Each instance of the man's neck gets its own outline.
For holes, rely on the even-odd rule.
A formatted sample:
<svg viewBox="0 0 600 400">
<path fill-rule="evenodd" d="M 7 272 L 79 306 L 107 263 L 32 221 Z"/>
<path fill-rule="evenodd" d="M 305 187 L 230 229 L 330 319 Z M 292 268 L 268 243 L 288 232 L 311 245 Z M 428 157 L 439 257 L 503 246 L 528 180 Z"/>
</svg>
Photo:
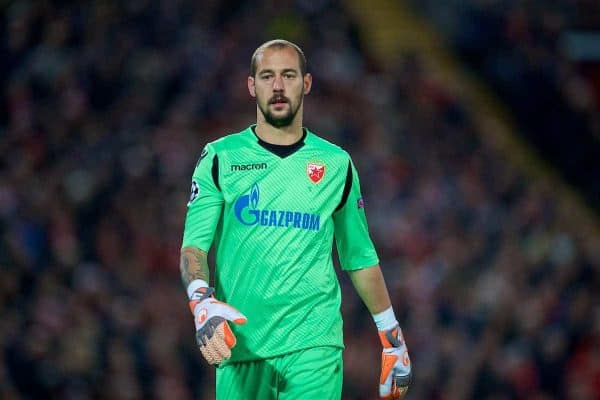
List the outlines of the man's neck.
<svg viewBox="0 0 600 400">
<path fill-rule="evenodd" d="M 258 137 L 265 142 L 277 145 L 291 145 L 301 140 L 303 133 L 301 121 L 298 117 L 289 125 L 284 127 L 278 128 L 267 123 L 261 114 L 257 120 L 255 132 Z"/>
</svg>

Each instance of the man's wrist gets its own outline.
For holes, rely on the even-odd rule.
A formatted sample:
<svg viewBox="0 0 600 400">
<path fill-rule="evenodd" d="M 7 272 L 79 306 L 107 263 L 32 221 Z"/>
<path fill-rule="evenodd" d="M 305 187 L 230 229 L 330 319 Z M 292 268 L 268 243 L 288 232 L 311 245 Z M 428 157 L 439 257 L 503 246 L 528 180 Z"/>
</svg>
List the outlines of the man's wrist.
<svg viewBox="0 0 600 400">
<path fill-rule="evenodd" d="M 205 281 L 201 279 L 196 279 L 192 281 L 191 281 L 187 288 L 187 291 L 188 297 L 191 301 L 193 295 L 198 289 L 203 288 L 208 288 L 209 284 Z"/>
<path fill-rule="evenodd" d="M 373 319 L 377 327 L 378 331 L 384 331 L 389 330 L 399 325 L 394 313 L 392 305 L 389 308 L 379 313 L 372 314 Z"/>
</svg>

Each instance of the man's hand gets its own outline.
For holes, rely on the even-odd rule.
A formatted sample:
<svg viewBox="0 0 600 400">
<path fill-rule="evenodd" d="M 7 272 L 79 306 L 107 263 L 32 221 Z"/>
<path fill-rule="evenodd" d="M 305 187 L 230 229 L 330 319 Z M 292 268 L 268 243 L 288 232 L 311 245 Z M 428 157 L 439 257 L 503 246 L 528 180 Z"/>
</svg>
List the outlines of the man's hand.
<svg viewBox="0 0 600 400">
<path fill-rule="evenodd" d="M 227 321 L 231 321 L 237 324 L 242 324 L 246 323 L 247 319 L 241 312 L 227 304 L 219 301 L 213 297 L 214 289 L 209 287 L 201 287 L 192 293 L 189 304 L 194 317 L 196 330 L 196 339 L 199 347 L 202 354 L 209 364 L 220 364 L 223 360 L 228 359 L 231 355 L 231 349 L 236 345 L 236 339 L 229 326 Z"/>
<path fill-rule="evenodd" d="M 379 393 L 381 399 L 391 399 L 395 400 L 399 399 L 403 399 L 411 382 L 411 364 L 406 345 L 400 327 L 397 325 L 391 329 L 378 332 L 383 346 L 382 359 L 382 368 L 381 372 Z"/>
</svg>

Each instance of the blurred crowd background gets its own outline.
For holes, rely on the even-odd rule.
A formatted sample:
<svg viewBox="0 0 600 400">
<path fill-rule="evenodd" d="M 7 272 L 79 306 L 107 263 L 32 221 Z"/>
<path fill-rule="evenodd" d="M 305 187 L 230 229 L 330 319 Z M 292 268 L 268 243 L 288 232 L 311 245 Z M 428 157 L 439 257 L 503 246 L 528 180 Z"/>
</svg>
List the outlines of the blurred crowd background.
<svg viewBox="0 0 600 400">
<path fill-rule="evenodd" d="M 579 186 L 582 193 L 600 212 L 600 165 L 597 160 L 600 149 L 600 6 L 597 0 L 419 0 L 410 0 L 414 7 L 424 13 L 464 61 L 464 65 L 482 76 L 506 102 L 507 106 L 522 128 L 522 135 L 570 182 Z"/>
<path fill-rule="evenodd" d="M 600 326 L 597 219 L 574 225 L 554 184 L 535 179 L 485 143 L 463 98 L 439 82 L 425 68 L 419 53 L 397 55 L 382 63 L 361 38 L 360 22 L 335 0 L 234 1 L 136 0 L 79 2 L 21 1 L 3 3 L 0 41 L 2 93 L 0 112 L 0 399 L 214 399 L 214 371 L 204 363 L 195 345 L 193 322 L 179 275 L 179 251 L 192 170 L 205 142 L 243 129 L 255 119 L 255 106 L 246 89 L 250 55 L 259 44 L 276 36 L 294 40 L 305 50 L 314 80 L 313 91 L 305 100 L 305 126 L 350 151 L 360 173 L 371 232 L 414 363 L 415 377 L 408 399 L 600 399 Z M 522 112 L 532 120 L 521 128 L 528 133 L 551 123 L 548 135 L 577 158 L 590 147 L 572 147 L 572 122 L 598 139 L 598 97 L 593 87 L 556 51 L 560 32 L 594 13 L 573 14 L 571 6 L 588 1 L 447 1 L 463 13 L 429 13 L 437 2 L 423 0 L 423 11 L 448 38 L 473 74 L 481 74 L 520 121 Z M 344 400 L 373 399 L 378 389 L 380 345 L 372 319 L 342 273 L 345 356 Z M 600 180 L 583 166 L 579 172 L 588 189 Z M 540 99 L 557 105 L 549 110 L 531 104 Z M 538 16 L 547 14 L 547 3 L 557 5 L 540 26 Z M 488 45 L 481 31 L 496 39 Z"/>
</svg>

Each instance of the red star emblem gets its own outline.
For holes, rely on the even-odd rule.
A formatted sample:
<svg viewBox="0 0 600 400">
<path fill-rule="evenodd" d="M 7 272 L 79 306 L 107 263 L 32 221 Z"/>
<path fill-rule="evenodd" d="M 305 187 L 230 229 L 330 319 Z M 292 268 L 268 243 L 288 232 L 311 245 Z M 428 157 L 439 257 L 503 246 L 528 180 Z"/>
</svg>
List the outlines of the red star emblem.
<svg viewBox="0 0 600 400">
<path fill-rule="evenodd" d="M 312 162 L 308 162 L 310 163 L 307 163 L 307 174 L 310 180 L 314 183 L 318 183 L 323 178 L 325 171 L 325 165 L 317 163 Z"/>
</svg>

